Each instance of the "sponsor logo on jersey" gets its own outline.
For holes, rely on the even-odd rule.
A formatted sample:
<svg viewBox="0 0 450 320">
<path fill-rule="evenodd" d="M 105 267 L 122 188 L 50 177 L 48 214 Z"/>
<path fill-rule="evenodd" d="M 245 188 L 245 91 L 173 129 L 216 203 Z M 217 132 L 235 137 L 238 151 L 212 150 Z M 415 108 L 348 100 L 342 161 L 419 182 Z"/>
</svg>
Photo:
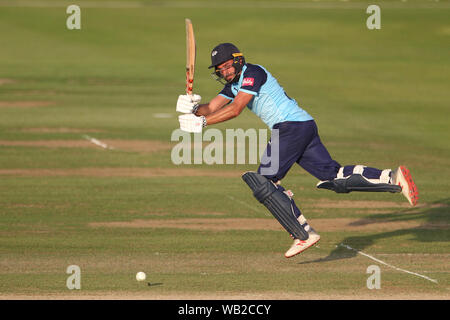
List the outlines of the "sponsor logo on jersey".
<svg viewBox="0 0 450 320">
<path fill-rule="evenodd" d="M 254 78 L 244 78 L 242 84 L 242 86 L 253 86 L 254 84 Z"/>
</svg>

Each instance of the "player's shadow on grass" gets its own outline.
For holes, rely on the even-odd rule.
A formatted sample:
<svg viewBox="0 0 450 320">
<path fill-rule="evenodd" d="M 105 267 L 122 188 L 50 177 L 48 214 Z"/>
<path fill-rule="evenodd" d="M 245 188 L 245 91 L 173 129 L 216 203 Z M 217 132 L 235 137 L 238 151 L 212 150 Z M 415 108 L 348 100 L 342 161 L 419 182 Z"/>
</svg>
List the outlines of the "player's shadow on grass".
<svg viewBox="0 0 450 320">
<path fill-rule="evenodd" d="M 362 251 L 369 247 L 381 239 L 396 238 L 400 237 L 407 238 L 407 241 L 418 242 L 446 242 L 450 241 L 450 235 L 448 227 L 450 218 L 450 198 L 446 198 L 435 202 L 424 207 L 412 208 L 393 213 L 372 215 L 351 224 L 354 225 L 362 225 L 373 224 L 379 222 L 396 222 L 416 220 L 424 221 L 420 226 L 411 228 L 360 236 L 351 236 L 344 239 L 341 243 L 337 244 L 336 248 L 326 257 L 309 261 L 300 262 L 299 264 L 304 264 L 322 262 L 344 259 L 348 259 L 354 257 L 358 254 L 356 250 Z M 351 250 L 340 245 L 343 244 L 355 249 Z M 391 245 L 396 246 L 395 241 Z"/>
</svg>

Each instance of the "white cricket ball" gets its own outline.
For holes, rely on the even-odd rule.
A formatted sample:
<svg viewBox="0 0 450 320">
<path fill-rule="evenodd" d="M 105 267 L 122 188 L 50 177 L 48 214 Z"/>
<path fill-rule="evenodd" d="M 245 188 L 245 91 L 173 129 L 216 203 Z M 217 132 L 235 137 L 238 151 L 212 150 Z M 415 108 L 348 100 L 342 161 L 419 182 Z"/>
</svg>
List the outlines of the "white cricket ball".
<svg viewBox="0 0 450 320">
<path fill-rule="evenodd" d="M 139 281 L 144 281 L 146 278 L 146 274 L 143 272 L 138 272 L 136 275 L 136 280 Z"/>
</svg>

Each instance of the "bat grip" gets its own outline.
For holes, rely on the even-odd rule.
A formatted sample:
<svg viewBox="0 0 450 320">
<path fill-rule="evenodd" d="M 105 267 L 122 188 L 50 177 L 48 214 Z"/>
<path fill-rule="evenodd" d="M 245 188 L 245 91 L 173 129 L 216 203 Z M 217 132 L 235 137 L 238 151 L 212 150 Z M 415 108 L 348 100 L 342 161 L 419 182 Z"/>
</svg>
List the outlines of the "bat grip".
<svg viewBox="0 0 450 320">
<path fill-rule="evenodd" d="M 190 95 L 194 94 L 192 93 L 193 91 L 193 84 L 194 80 L 188 78 L 188 74 L 187 73 L 186 82 L 186 94 Z"/>
</svg>

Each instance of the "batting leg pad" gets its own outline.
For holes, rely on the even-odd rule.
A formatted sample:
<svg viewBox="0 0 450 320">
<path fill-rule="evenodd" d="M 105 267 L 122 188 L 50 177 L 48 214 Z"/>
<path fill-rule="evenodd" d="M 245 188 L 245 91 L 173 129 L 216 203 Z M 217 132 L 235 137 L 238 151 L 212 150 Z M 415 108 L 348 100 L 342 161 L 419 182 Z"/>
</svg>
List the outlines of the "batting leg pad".
<svg viewBox="0 0 450 320">
<path fill-rule="evenodd" d="M 322 181 L 317 184 L 317 188 L 320 188 L 332 190 L 338 193 L 348 193 L 353 191 L 372 192 L 386 192 L 397 193 L 402 191 L 401 187 L 397 185 L 385 183 L 374 183 L 370 182 L 360 174 L 352 174 L 345 178 L 339 178 L 332 180 L 326 181 Z"/>
<path fill-rule="evenodd" d="M 255 172 L 247 172 L 241 177 L 247 184 L 253 192 L 254 197 L 267 208 L 289 234 L 290 233 L 295 239 L 306 240 L 310 237 L 298 221 L 294 213 L 291 200 L 288 195 L 279 189 L 272 181 L 261 175 Z"/>
</svg>

